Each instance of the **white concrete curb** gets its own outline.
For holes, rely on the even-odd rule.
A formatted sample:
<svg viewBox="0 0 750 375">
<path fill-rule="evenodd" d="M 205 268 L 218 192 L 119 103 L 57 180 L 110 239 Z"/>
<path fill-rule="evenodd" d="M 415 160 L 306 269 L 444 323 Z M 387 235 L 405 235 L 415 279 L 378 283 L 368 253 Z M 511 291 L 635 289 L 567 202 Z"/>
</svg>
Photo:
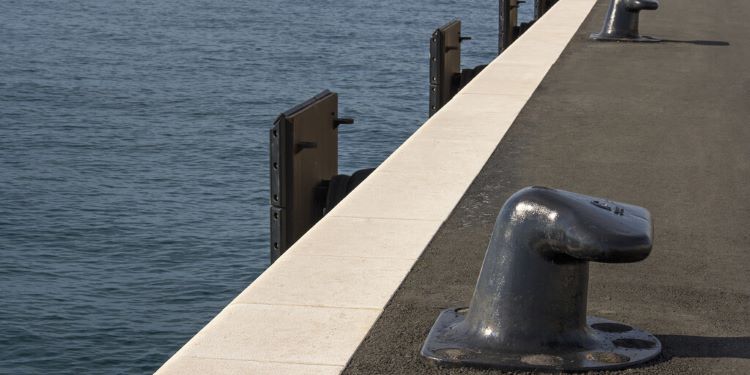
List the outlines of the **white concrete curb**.
<svg viewBox="0 0 750 375">
<path fill-rule="evenodd" d="M 158 375 L 177 374 L 336 374 L 340 373 L 424 249 L 475 178 L 521 110 L 592 8 L 596 0 L 560 0 L 554 7 L 445 106 L 423 125 L 354 191 L 316 225 L 157 371 Z"/>
</svg>

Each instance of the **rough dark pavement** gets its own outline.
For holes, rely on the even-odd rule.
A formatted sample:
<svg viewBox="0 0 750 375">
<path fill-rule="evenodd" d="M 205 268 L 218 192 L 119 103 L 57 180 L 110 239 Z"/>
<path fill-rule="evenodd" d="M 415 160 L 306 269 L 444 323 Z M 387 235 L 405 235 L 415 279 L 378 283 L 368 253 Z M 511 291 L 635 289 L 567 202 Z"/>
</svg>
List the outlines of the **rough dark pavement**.
<svg viewBox="0 0 750 375">
<path fill-rule="evenodd" d="M 599 30 L 609 0 L 600 0 L 515 122 L 482 171 L 414 267 L 345 369 L 344 374 L 484 373 L 489 371 L 463 368 L 439 369 L 426 365 L 419 356 L 420 348 L 440 309 L 468 305 L 496 215 L 506 198 L 523 186 L 542 185 L 638 204 L 650 209 L 655 223 L 655 243 L 651 257 L 638 264 L 591 264 L 588 313 L 637 325 L 659 336 L 664 346 L 663 357 L 642 367 L 620 371 L 629 374 L 750 374 L 750 107 L 750 2 L 739 0 L 692 1 L 663 0 L 659 11 L 641 13 L 641 33 L 673 41 L 656 44 L 600 43 L 588 41 L 588 33 Z"/>
</svg>

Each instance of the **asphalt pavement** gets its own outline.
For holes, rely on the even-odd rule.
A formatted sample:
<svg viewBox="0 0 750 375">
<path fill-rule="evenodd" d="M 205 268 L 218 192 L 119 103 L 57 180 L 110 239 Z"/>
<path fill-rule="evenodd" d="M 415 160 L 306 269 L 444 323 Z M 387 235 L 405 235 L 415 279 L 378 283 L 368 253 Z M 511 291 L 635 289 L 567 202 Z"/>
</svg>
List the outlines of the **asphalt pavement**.
<svg viewBox="0 0 750 375">
<path fill-rule="evenodd" d="M 656 335 L 663 343 L 663 354 L 652 362 L 615 373 L 638 374 L 750 374 L 750 137 L 750 2 L 739 0 L 692 1 L 663 0 L 659 10 L 641 13 L 641 33 L 666 40 L 651 44 L 598 42 L 588 40 L 589 33 L 599 31 L 609 0 L 600 0 L 517 118 L 508 133 L 404 281 L 345 369 L 344 374 L 464 374 L 500 372 L 467 368 L 436 368 L 425 363 L 418 353 L 441 308 L 468 306 L 498 210 L 510 195 L 525 186 L 540 185 L 631 203 L 649 208 L 654 222 L 654 245 L 650 258 L 635 264 L 591 264 L 588 299 L 589 314 L 633 324 Z"/>
</svg>

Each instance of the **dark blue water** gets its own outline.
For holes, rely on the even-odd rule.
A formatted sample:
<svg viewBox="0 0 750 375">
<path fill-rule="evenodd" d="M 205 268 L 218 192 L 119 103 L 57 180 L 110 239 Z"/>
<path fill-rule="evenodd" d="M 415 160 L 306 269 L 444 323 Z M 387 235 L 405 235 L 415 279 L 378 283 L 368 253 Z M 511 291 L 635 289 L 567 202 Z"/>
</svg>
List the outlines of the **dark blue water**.
<svg viewBox="0 0 750 375">
<path fill-rule="evenodd" d="M 434 28 L 455 16 L 463 19 L 465 34 L 475 38 L 463 46 L 466 67 L 491 61 L 496 51 L 497 1 L 364 1 L 95 0 L 66 1 L 4 0 L 0 2 L 0 374 L 140 374 L 152 372 L 268 266 L 268 207 L 267 130 L 278 113 L 326 88 L 340 93 L 341 113 L 356 118 L 356 124 L 341 129 L 341 171 L 346 172 L 379 164 L 427 118 L 428 38 Z"/>
</svg>

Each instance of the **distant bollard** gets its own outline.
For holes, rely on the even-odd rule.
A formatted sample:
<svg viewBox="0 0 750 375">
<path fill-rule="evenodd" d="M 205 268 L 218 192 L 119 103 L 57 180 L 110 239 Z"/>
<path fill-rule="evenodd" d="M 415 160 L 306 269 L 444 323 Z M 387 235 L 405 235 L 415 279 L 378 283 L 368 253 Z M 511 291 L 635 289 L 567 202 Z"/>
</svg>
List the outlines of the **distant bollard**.
<svg viewBox="0 0 750 375">
<path fill-rule="evenodd" d="M 580 371 L 629 367 L 652 359 L 661 352 L 661 342 L 651 334 L 629 325 L 586 315 L 588 276 L 588 262 L 623 263 L 641 261 L 649 255 L 652 245 L 652 226 L 649 212 L 644 208 L 564 191 L 538 187 L 521 189 L 508 199 L 499 213 L 469 308 L 442 310 L 420 352 L 432 364 L 452 366 L 472 366 L 506 369 L 532 369 Z"/>
<path fill-rule="evenodd" d="M 598 33 L 591 34 L 591 38 L 595 40 L 606 41 L 649 42 L 658 42 L 661 40 L 639 34 L 639 15 L 641 10 L 656 10 L 659 6 L 658 0 L 612 0 L 605 18 L 602 30 Z"/>
</svg>

